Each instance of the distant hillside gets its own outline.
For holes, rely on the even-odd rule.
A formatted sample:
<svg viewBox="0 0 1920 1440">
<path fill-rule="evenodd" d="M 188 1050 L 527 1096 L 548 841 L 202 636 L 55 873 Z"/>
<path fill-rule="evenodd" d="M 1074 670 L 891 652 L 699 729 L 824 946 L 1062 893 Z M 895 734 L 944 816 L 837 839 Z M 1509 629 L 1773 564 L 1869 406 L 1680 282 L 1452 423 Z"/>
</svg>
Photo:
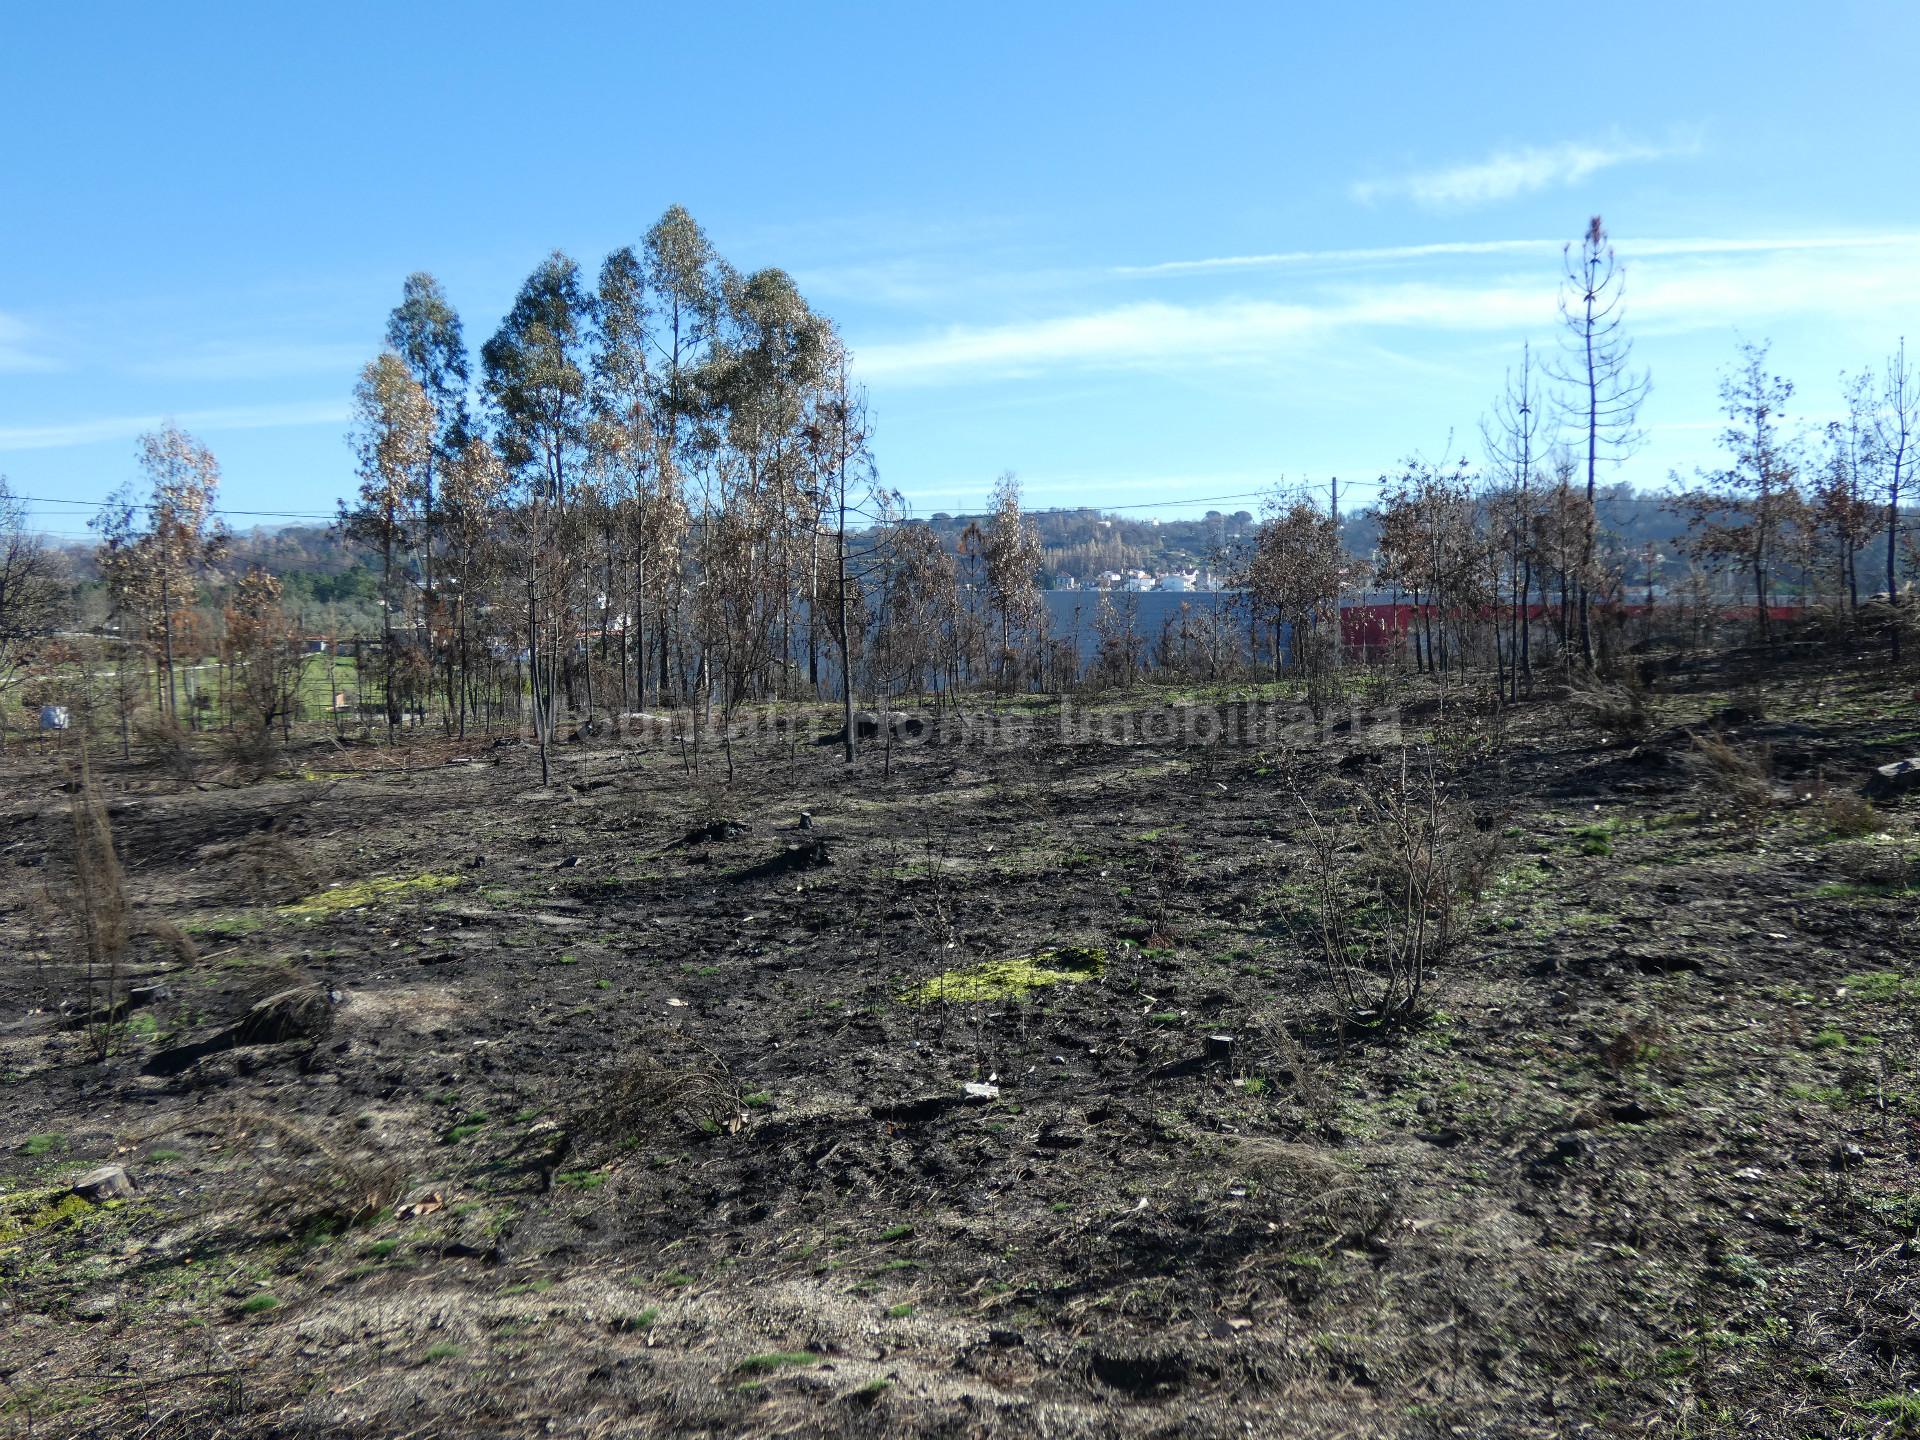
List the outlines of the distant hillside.
<svg viewBox="0 0 1920 1440">
<path fill-rule="evenodd" d="M 1082 586 L 1105 572 L 1146 571 L 1152 573 L 1229 568 L 1258 531 L 1259 516 L 1247 509 L 1168 519 L 1087 507 L 1029 511 L 1045 552 L 1041 583 L 1048 588 L 1066 580 Z M 346 543 L 330 525 L 296 525 L 277 528 L 257 527 L 235 533 L 218 571 L 222 578 L 241 575 L 250 565 L 259 564 L 283 579 L 288 607 L 305 629 L 335 633 L 369 633 L 378 627 L 377 575 L 364 554 Z M 1622 484 L 1601 488 L 1599 499 L 1601 542 L 1636 582 L 1645 579 L 1641 558 L 1650 545 L 1658 558 L 1656 579 L 1673 580 L 1682 570 L 1677 543 L 1686 527 L 1665 505 L 1665 496 Z M 91 546 L 63 545 L 88 624 L 100 622 L 106 610 Z M 970 526 L 986 529 L 989 515 L 937 512 L 921 518 L 949 550 L 965 555 L 963 540 Z M 1372 512 L 1362 509 L 1343 518 L 1342 539 L 1350 553 L 1365 559 L 1375 551 L 1378 533 Z"/>
</svg>

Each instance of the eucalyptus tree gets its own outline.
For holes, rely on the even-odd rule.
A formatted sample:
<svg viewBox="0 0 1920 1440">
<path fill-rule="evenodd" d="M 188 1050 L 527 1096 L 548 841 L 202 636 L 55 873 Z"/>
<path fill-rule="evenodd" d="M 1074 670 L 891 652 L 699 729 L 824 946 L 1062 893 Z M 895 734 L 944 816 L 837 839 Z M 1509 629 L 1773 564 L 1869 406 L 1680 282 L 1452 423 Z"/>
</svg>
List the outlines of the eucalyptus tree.
<svg viewBox="0 0 1920 1440">
<path fill-rule="evenodd" d="M 464 738 L 469 710 L 475 708 L 473 629 L 476 612 L 488 609 L 486 596 L 499 572 L 497 532 L 509 483 L 506 471 L 492 445 L 485 438 L 473 437 L 451 459 L 443 473 L 443 511 L 447 566 L 446 584 L 451 593 L 452 664 L 458 668 L 454 720 L 458 734 Z"/>
<path fill-rule="evenodd" d="M 646 601 L 655 527 L 655 502 L 661 490 L 661 439 L 654 421 L 655 392 L 648 357 L 651 304 L 644 265 L 632 247 L 622 247 L 609 254 L 600 269 L 592 350 L 592 417 L 588 432 L 589 464 L 609 490 L 607 605 L 622 583 L 613 575 L 616 530 L 624 550 L 621 567 L 631 564 L 631 595 L 622 653 L 622 696 L 627 692 L 629 655 L 640 678 L 640 698 L 644 704 L 646 669 Z"/>
<path fill-rule="evenodd" d="M 717 617 L 730 697 L 754 679 L 753 669 L 778 654 L 783 675 L 790 655 L 794 597 L 808 571 L 797 546 L 800 533 L 813 534 L 821 504 L 817 470 L 807 466 L 802 431 L 811 399 L 829 385 L 835 345 L 828 325 L 810 309 L 787 273 L 770 268 L 730 280 L 727 289 L 727 322 L 705 369 L 704 388 L 711 415 L 719 420 L 728 462 L 714 471 L 728 482 L 719 490 L 703 538 L 702 568 L 712 613 Z"/>
<path fill-rule="evenodd" d="M 874 638 L 875 667 L 883 675 L 921 694 L 930 678 L 938 676 L 958 631 L 956 559 L 927 524 L 903 521 L 893 527 L 886 544 L 888 558 L 880 591 L 879 617 Z"/>
<path fill-rule="evenodd" d="M 1407 460 L 1399 477 L 1383 481 L 1377 516 L 1379 527 L 1377 574 L 1409 594 L 1417 611 L 1421 631 L 1414 659 L 1428 671 L 1445 674 L 1464 660 L 1465 621 L 1484 600 L 1484 537 L 1473 495 L 1473 477 L 1464 458 L 1451 466 L 1415 456 Z"/>
<path fill-rule="evenodd" d="M 1005 472 L 995 482 L 991 516 L 981 544 L 989 603 L 1000 618 L 1001 640 L 999 666 L 1002 689 L 1007 686 L 1013 634 L 1041 630 L 1044 615 L 1036 579 L 1044 557 L 1037 530 L 1022 509 L 1020 484 L 1011 472 Z"/>
<path fill-rule="evenodd" d="M 865 593 L 887 556 L 892 521 L 899 509 L 899 497 L 881 489 L 871 447 L 871 429 L 865 393 L 849 379 L 850 359 L 843 344 L 829 332 L 830 359 L 826 382 L 815 391 L 802 431 L 809 469 L 817 479 L 817 498 L 823 526 L 830 527 L 833 550 L 829 593 L 814 586 L 814 600 L 829 609 L 834 644 L 840 659 L 844 762 L 851 766 L 857 759 L 857 736 L 853 720 L 856 647 L 866 634 Z"/>
<path fill-rule="evenodd" d="M 668 450 L 677 450 L 682 420 L 696 407 L 690 378 L 698 371 L 705 348 L 717 324 L 720 297 L 715 272 L 720 260 L 704 231 L 682 206 L 669 207 L 645 236 L 642 247 L 646 274 L 654 294 L 658 320 L 655 342 L 658 353 L 657 373 L 662 390 L 660 409 Z"/>
<path fill-rule="evenodd" d="M 509 465 L 530 472 L 534 489 L 550 502 L 564 506 L 585 442 L 590 410 L 586 347 L 594 313 L 593 300 L 583 287 L 578 264 L 557 249 L 523 283 L 511 308 L 492 337 L 482 346 L 483 389 L 493 415 L 501 453 Z"/>
<path fill-rule="evenodd" d="M 987 653 L 990 633 L 987 616 L 984 612 L 982 575 L 987 533 L 976 519 L 971 519 L 954 541 L 957 563 L 964 565 L 964 604 L 962 614 L 962 631 L 952 683 L 957 687 L 963 678 L 976 676 L 988 670 Z"/>
<path fill-rule="evenodd" d="M 401 723 L 400 688 L 395 682 L 402 671 L 396 641 L 395 618 L 411 616 L 403 554 L 412 531 L 413 504 L 422 492 L 422 476 L 431 462 L 436 416 L 429 396 L 398 354 L 386 350 L 363 368 L 353 399 L 354 426 L 349 439 L 355 448 L 360 486 L 355 506 L 342 505 L 340 523 L 347 537 L 377 553 L 381 562 L 382 674 L 389 739 Z"/>
<path fill-rule="evenodd" d="M 1101 683 L 1112 686 L 1129 686 L 1136 680 L 1145 656 L 1145 644 L 1139 630 L 1137 597 L 1133 592 L 1101 589 L 1091 622 L 1095 643 L 1094 673 Z"/>
<path fill-rule="evenodd" d="M 697 424 L 704 407 L 699 379 L 706 363 L 707 349 L 719 326 L 723 265 L 704 231 L 684 208 L 676 205 L 667 209 L 642 240 L 641 257 L 652 298 L 651 334 L 653 350 L 654 422 L 660 445 L 659 477 L 661 530 L 674 532 L 675 548 L 658 552 L 671 571 L 662 576 L 655 606 L 663 617 L 681 617 L 686 607 L 687 574 L 676 542 L 690 526 L 688 473 L 710 449 L 704 428 Z M 658 684 L 664 696 L 672 668 L 668 629 L 660 629 Z"/>
<path fill-rule="evenodd" d="M 1643 437 L 1638 427 L 1638 412 L 1650 388 L 1649 373 L 1632 367 L 1632 342 L 1624 331 L 1625 268 L 1618 260 L 1600 216 L 1592 217 L 1576 251 L 1571 243 L 1563 249 L 1563 275 L 1559 299 L 1563 344 L 1562 357 L 1550 373 L 1571 392 L 1563 407 L 1579 433 L 1584 451 L 1586 515 L 1577 580 L 1580 646 L 1583 663 L 1593 664 L 1590 585 L 1595 543 L 1594 517 L 1598 469 L 1602 462 L 1618 463 L 1637 449 Z"/>
<path fill-rule="evenodd" d="M 137 454 L 150 499 L 140 502 L 134 483 L 120 489 L 90 524 L 102 537 L 96 556 L 118 614 L 139 616 L 148 641 L 158 638 L 163 680 L 158 699 L 169 720 L 178 720 L 178 698 L 175 680 L 175 637 L 184 614 L 192 608 L 196 578 L 219 554 L 229 536 L 214 512 L 221 472 L 212 451 L 171 423 L 139 437 Z"/>
<path fill-rule="evenodd" d="M 236 754 L 263 767 L 274 756 L 274 731 L 277 725 L 286 739 L 297 709 L 303 660 L 295 628 L 282 603 L 283 583 L 262 567 L 254 564 L 232 587 L 224 611 L 226 648 L 229 666 L 228 706 Z"/>
<path fill-rule="evenodd" d="M 573 649 L 576 569 L 570 564 L 571 492 L 583 460 L 591 412 L 586 350 L 594 306 L 575 262 L 557 249 L 523 283 L 509 312 L 482 350 L 483 390 L 493 417 L 501 459 L 525 483 L 524 568 L 530 681 L 543 767 L 561 684 L 574 699 Z"/>
<path fill-rule="evenodd" d="M 405 279 L 401 303 L 388 315 L 386 346 L 400 357 L 431 403 L 436 416 L 436 431 L 419 475 L 420 526 L 417 547 L 421 562 L 426 637 L 431 659 L 435 618 L 439 605 L 434 566 L 439 529 L 436 501 L 436 479 L 471 438 L 469 361 L 460 318 L 434 275 L 417 271 Z M 448 666 L 448 689 L 452 689 L 451 670 Z"/>
<path fill-rule="evenodd" d="M 1586 537 L 1594 521 L 1594 506 L 1588 502 L 1579 483 L 1580 461 L 1571 447 L 1559 442 L 1548 449 L 1547 478 L 1534 520 L 1533 553 L 1538 597 L 1543 615 L 1557 611 L 1557 623 L 1553 628 L 1562 669 L 1570 669 L 1576 641 L 1577 584 Z M 1557 593 L 1557 605 L 1550 592 Z"/>
</svg>

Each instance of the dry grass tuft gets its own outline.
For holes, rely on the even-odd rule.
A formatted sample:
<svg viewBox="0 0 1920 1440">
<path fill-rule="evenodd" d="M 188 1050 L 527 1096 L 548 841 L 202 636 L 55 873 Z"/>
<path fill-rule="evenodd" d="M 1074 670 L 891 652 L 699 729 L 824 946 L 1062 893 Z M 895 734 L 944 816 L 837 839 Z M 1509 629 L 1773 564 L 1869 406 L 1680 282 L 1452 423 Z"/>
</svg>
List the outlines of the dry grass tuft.
<svg viewBox="0 0 1920 1440">
<path fill-rule="evenodd" d="M 1736 817 L 1755 823 L 1773 807 L 1776 798 L 1771 776 L 1771 757 L 1765 747 L 1747 751 L 1717 735 L 1695 733 L 1692 738 L 1694 753 Z"/>
<path fill-rule="evenodd" d="M 182 784 L 192 784 L 196 781 L 198 768 L 193 735 L 176 720 L 163 715 L 149 714 L 141 718 L 134 735 L 141 752 L 154 767 Z"/>
<path fill-rule="evenodd" d="M 234 1110 L 192 1117 L 141 1134 L 128 1143 L 144 1145 L 164 1135 L 194 1135 L 210 1137 L 213 1149 L 240 1159 L 255 1172 L 257 1183 L 250 1207 L 258 1220 L 284 1236 L 297 1237 L 325 1228 L 345 1228 L 371 1220 L 388 1207 L 406 1190 L 406 1175 L 397 1163 L 346 1148 L 314 1129 L 262 1111 Z"/>
<path fill-rule="evenodd" d="M 1638 740 L 1652 730 L 1655 719 L 1649 695 L 1643 687 L 1635 683 L 1610 684 L 1596 680 L 1591 686 L 1573 691 L 1568 696 L 1568 705 L 1594 728 L 1604 734 L 1621 739 Z"/>
<path fill-rule="evenodd" d="M 1840 838 L 1855 839 L 1877 833 L 1887 828 L 1887 818 L 1861 794 L 1845 792 L 1830 792 L 1821 799 L 1818 812 L 1820 825 L 1825 831 Z"/>
<path fill-rule="evenodd" d="M 237 856 L 239 867 L 253 893 L 276 903 L 290 903 L 322 890 L 327 877 L 305 850 L 280 834 L 261 834 L 250 838 L 239 847 Z"/>
<path fill-rule="evenodd" d="M 593 1159 L 631 1146 L 673 1127 L 709 1134 L 738 1133 L 749 1121 L 742 1088 L 724 1061 L 694 1042 L 682 1039 L 656 1041 L 649 1049 L 666 1053 L 643 1053 L 595 1076 L 586 1097 L 574 1107 L 565 1128 L 575 1155 Z"/>
</svg>

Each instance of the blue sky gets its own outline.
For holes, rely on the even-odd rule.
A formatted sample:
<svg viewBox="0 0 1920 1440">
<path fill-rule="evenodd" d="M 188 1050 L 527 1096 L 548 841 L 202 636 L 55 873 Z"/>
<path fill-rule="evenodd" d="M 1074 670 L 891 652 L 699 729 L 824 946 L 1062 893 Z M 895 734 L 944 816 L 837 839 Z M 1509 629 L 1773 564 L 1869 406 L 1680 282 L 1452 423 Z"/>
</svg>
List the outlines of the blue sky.
<svg viewBox="0 0 1920 1440">
<path fill-rule="evenodd" d="M 1645 448 L 1619 475 L 1648 485 L 1713 458 L 1717 375 L 1741 338 L 1770 338 L 1810 422 L 1834 411 L 1839 371 L 1877 362 L 1905 331 L 1920 343 L 1920 170 L 1912 96 L 1920 7 L 1909 2 L 1653 5 L 794 5 L 14 6 L 0 36 L 0 470 L 22 494 L 94 501 L 133 473 L 134 434 L 170 416 L 214 446 L 234 509 L 326 512 L 352 484 L 347 397 L 409 270 L 440 276 L 478 348 L 533 263 L 556 246 L 590 266 L 681 202 L 738 266 L 782 265 L 847 334 L 871 394 L 882 474 L 922 511 L 979 508 L 999 471 L 1014 469 L 1034 504 L 1154 504 L 1169 515 L 1286 480 L 1362 486 L 1408 452 L 1478 454 L 1477 421 L 1525 339 L 1551 348 L 1559 246 L 1602 213 L 1628 266 L 1630 325 L 1653 376 Z M 82 510 L 46 503 L 33 513 L 49 531 L 81 533 Z"/>
</svg>

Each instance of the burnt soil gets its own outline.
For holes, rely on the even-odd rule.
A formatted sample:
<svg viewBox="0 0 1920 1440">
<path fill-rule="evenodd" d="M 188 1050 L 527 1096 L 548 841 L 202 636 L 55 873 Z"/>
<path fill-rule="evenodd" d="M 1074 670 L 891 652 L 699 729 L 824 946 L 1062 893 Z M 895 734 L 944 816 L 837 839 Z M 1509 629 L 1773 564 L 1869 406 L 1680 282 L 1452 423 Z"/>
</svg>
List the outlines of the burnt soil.
<svg viewBox="0 0 1920 1440">
<path fill-rule="evenodd" d="M 1920 1434 L 1920 798 L 1861 815 L 1843 800 L 1873 766 L 1920 751 L 1915 682 L 1865 664 L 1833 674 L 1773 674 L 1763 697 L 1713 666 L 1665 682 L 1647 737 L 1606 737 L 1551 698 L 1520 706 L 1465 783 L 1505 847 L 1467 943 L 1433 976 L 1425 1022 L 1381 1038 L 1341 1031 L 1323 979 L 1291 763 L 1272 748 L 1168 738 L 1214 700 L 1190 693 L 1080 702 L 1148 737 L 1066 735 L 1052 701 L 1003 706 L 996 727 L 947 719 L 843 775 L 825 709 L 793 711 L 700 767 L 661 742 L 562 746 L 545 789 L 532 747 L 482 738 L 375 748 L 300 741 L 282 778 L 182 787 L 136 762 L 99 764 L 135 915 L 184 929 L 195 958 L 142 935 L 122 984 L 164 986 L 96 1024 L 59 921 L 70 805 L 58 756 L 15 746 L 0 807 L 0 1141 L 0 1432 L 38 1436 L 994 1435 L 999 1436 Z M 1008 1000 L 911 1004 L 907 993 L 940 972 L 1071 946 L 1105 952 L 1103 969 Z M 1383 739 L 1363 726 L 1319 740 L 1299 764 L 1364 774 Z M 135 1197 L 103 1206 L 62 1197 L 73 1177 L 108 1162 L 132 1172 Z M 1766 772 L 1758 798 L 1701 756 L 1706 732 Z M 385 877 L 341 908 L 308 914 L 295 902 Z"/>
</svg>

